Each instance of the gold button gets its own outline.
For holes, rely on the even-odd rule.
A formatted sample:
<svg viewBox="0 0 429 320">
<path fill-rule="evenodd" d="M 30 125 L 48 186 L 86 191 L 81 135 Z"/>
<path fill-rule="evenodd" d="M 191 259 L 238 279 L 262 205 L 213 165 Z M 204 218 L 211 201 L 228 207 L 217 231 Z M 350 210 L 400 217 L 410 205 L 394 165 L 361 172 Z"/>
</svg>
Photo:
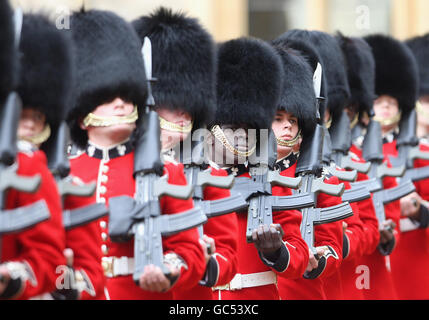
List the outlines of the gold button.
<svg viewBox="0 0 429 320">
<path fill-rule="evenodd" d="M 105 275 L 107 276 L 112 274 L 113 272 L 113 264 L 109 261 L 103 260 L 102 263 L 102 267 Z"/>
<path fill-rule="evenodd" d="M 107 183 L 108 179 L 108 176 L 104 175 L 102 175 L 101 178 L 101 182 L 103 183 Z"/>
<path fill-rule="evenodd" d="M 107 188 L 104 186 L 100 186 L 99 191 L 100 194 L 105 194 L 107 192 Z"/>
<path fill-rule="evenodd" d="M 100 227 L 104 229 L 107 227 L 107 222 L 105 221 L 100 221 Z"/>
<path fill-rule="evenodd" d="M 101 235 L 103 241 L 106 241 L 108 237 L 106 233 L 104 232 L 102 232 Z"/>
<path fill-rule="evenodd" d="M 109 171 L 109 167 L 107 165 L 103 165 L 102 170 L 103 173 L 107 173 Z"/>
<path fill-rule="evenodd" d="M 109 268 L 109 264 L 110 265 L 107 261 L 102 261 L 102 267 L 104 272 L 107 272 Z"/>
<path fill-rule="evenodd" d="M 108 250 L 107 245 L 103 244 L 101 247 L 102 252 L 105 256 L 108 252 Z"/>
<path fill-rule="evenodd" d="M 78 282 L 80 282 L 84 280 L 84 279 L 82 275 L 79 271 L 76 271 L 75 274 L 75 280 Z"/>
<path fill-rule="evenodd" d="M 99 203 L 106 203 L 106 199 L 102 197 L 99 198 Z"/>
</svg>

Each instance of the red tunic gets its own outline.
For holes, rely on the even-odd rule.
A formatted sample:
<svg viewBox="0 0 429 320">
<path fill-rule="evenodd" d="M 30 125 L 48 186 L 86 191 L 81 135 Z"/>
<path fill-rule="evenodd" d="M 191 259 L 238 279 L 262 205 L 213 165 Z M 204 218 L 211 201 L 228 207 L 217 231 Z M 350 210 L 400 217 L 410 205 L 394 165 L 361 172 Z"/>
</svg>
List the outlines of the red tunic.
<svg viewBox="0 0 429 320">
<path fill-rule="evenodd" d="M 359 276 L 359 268 L 362 256 L 365 255 L 370 254 L 375 251 L 379 242 L 379 237 L 378 222 L 375 215 L 375 210 L 370 198 L 357 203 L 359 209 L 358 213 L 363 225 L 363 237 L 357 245 L 361 246 L 360 254 L 350 255 L 344 259 L 339 271 L 341 278 L 343 293 L 343 299 L 350 300 L 359 300 L 364 299 L 363 292 L 356 284 Z M 367 180 L 369 178 L 364 174 L 359 173 L 357 181 Z M 346 231 L 348 237 L 350 223 Z"/>
<path fill-rule="evenodd" d="M 278 285 L 280 293 L 282 299 L 287 300 L 315 300 L 326 299 L 323 282 L 323 278 L 328 277 L 334 273 L 341 263 L 342 259 L 343 234 L 341 222 L 335 222 L 316 226 L 315 231 L 315 239 L 314 243 L 315 247 L 322 246 L 329 246 L 333 252 L 327 258 L 326 266 L 324 270 L 318 278 L 310 280 L 302 277 L 303 273 L 295 279 L 288 279 L 280 278 Z M 317 200 L 317 207 L 323 208 L 333 206 L 341 203 L 341 199 L 338 197 L 329 196 L 325 194 L 319 194 Z M 281 175 L 295 177 L 296 163 L 295 163 L 287 169 L 281 172 Z M 326 183 L 333 184 L 338 184 L 339 182 L 335 176 L 325 180 Z"/>
<path fill-rule="evenodd" d="M 342 263 L 336 271 L 330 276 L 323 279 L 324 289 L 327 300 L 340 300 L 344 299 L 344 287 L 341 275 L 343 273 L 344 265 L 348 265 L 346 262 L 350 261 L 361 255 L 363 246 L 363 223 L 359 217 L 359 207 L 358 203 L 350 203 L 353 211 L 353 216 L 343 220 L 343 221 L 347 223 L 347 228 L 343 236 L 343 259 Z M 350 184 L 344 181 L 340 181 L 345 184 L 346 190 L 351 188 Z"/>
<path fill-rule="evenodd" d="M 102 255 L 101 250 L 101 241 L 99 229 L 99 225 L 100 219 L 95 221 L 66 231 L 66 247 L 72 249 L 74 254 L 73 267 L 76 270 L 86 275 L 88 283 L 88 288 L 81 293 L 81 300 L 87 300 L 92 299 L 103 300 L 106 298 L 104 293 L 105 283 L 105 279 L 104 272 L 100 263 Z M 70 196 L 65 199 L 64 204 L 64 209 L 74 209 L 86 206 L 95 202 L 95 197 L 82 197 Z M 71 165 L 71 174 L 73 175 L 77 169 L 75 165 Z"/>
<path fill-rule="evenodd" d="M 238 222 L 236 213 L 229 214 L 210 218 L 203 228 L 204 233 L 215 240 L 216 253 L 212 256 L 217 266 L 217 280 L 213 286 L 225 285 L 231 281 L 237 271 Z M 211 287 L 203 286 L 198 284 L 188 290 L 174 292 L 174 299 L 181 300 L 211 300 L 217 298 L 214 293 Z M 229 197 L 230 191 L 226 189 L 222 189 L 210 186 L 204 188 L 204 200 L 214 200 Z M 211 168 L 211 174 L 214 176 L 228 176 L 227 171 L 220 169 Z"/>
<path fill-rule="evenodd" d="M 401 232 L 401 239 L 391 257 L 391 263 L 393 280 L 396 288 L 399 299 L 429 299 L 429 236 L 427 228 L 417 228 L 417 229 L 405 232 Z M 416 192 L 425 200 L 429 200 L 429 190 L 427 186 L 429 179 L 425 179 L 414 183 L 416 188 Z M 395 156 L 397 155 L 396 144 L 396 139 L 393 142 L 384 144 L 383 149 L 384 153 Z M 415 168 L 421 167 L 429 165 L 429 161 L 419 160 L 415 160 L 414 165 Z M 420 149 L 424 151 L 429 151 L 429 146 L 425 145 L 420 145 Z"/>
<path fill-rule="evenodd" d="M 390 257 L 381 255 L 377 248 L 371 253 L 368 254 L 372 245 L 369 245 L 365 255 L 357 262 L 355 284 L 358 290 L 361 290 L 365 299 L 371 300 L 388 299 L 397 299 L 396 291 L 394 287 L 390 267 Z M 384 206 L 385 209 L 386 219 L 391 219 L 397 224 L 397 228 L 394 231 L 395 240 L 397 245 L 399 241 L 399 222 L 400 210 L 399 201 L 395 201 Z M 395 178 L 389 177 L 383 178 L 383 188 L 388 189 L 397 186 Z M 353 145 L 351 149 L 357 156 L 362 157 L 362 151 L 358 147 Z"/>
<path fill-rule="evenodd" d="M 350 204 L 352 205 L 354 215 L 344 220 L 347 224 L 347 228 L 345 233 L 345 237 L 347 252 L 343 252 L 343 261 L 340 267 L 334 275 L 325 281 L 325 290 L 328 299 L 360 300 L 364 298 L 362 290 L 356 286 L 356 281 L 359 274 L 357 270 L 359 271 L 359 260 L 363 254 L 370 254 L 375 250 L 379 242 L 379 236 L 378 223 L 373 205 L 371 199 L 369 199 Z M 368 180 L 368 175 L 359 172 L 356 181 Z M 353 157 L 353 161 L 360 162 L 365 162 L 362 158 L 357 157 L 357 155 L 352 153 Z M 345 182 L 346 190 L 350 187 L 349 183 Z"/>
<path fill-rule="evenodd" d="M 281 224 L 284 231 L 283 241 L 289 253 L 289 262 L 285 270 L 279 272 L 263 263 L 254 244 L 246 242 L 247 211 L 242 213 L 237 213 L 238 221 L 238 250 L 237 254 L 238 264 L 238 268 L 237 273 L 244 274 L 249 274 L 270 271 L 277 273 L 278 285 L 281 279 L 299 277 L 303 274 L 308 263 L 308 248 L 305 242 L 301 237 L 300 228 L 302 217 L 299 211 L 295 210 L 289 210 L 285 211 L 273 211 L 273 223 Z M 226 290 L 216 290 L 217 299 L 232 300 L 277 300 L 280 298 L 277 285 L 271 284 L 269 285 L 259 286 L 232 291 Z M 275 186 L 272 189 L 272 195 L 280 195 L 284 196 L 292 194 L 291 189 Z M 245 172 L 241 176 L 250 178 L 249 172 Z"/>
<path fill-rule="evenodd" d="M 44 199 L 50 212 L 51 218 L 19 233 L 10 234 L 2 236 L 1 243 L 1 262 L 13 261 L 26 263 L 30 272 L 35 278 L 26 281 L 26 287 L 18 299 L 27 299 L 56 290 L 56 279 L 61 276 L 56 270 L 58 265 L 65 265 L 65 259 L 63 255 L 63 251 L 65 247 L 65 237 L 62 219 L 61 203 L 56 183 L 47 166 L 47 160 L 45 154 L 41 151 L 36 151 L 33 153 L 18 153 L 17 159 L 18 165 L 17 175 L 26 176 L 33 176 L 37 174 L 41 176 L 41 184 L 39 190 L 34 193 L 27 193 L 10 190 L 7 195 L 6 208 L 11 209 L 31 204 L 39 200 Z"/>
<path fill-rule="evenodd" d="M 186 262 L 188 268 L 181 268 L 180 277 L 168 293 L 154 293 L 142 290 L 134 282 L 131 275 L 107 278 L 106 282 L 108 299 L 144 299 L 148 300 L 159 299 L 172 299 L 172 290 L 186 290 L 192 287 L 202 278 L 205 268 L 205 264 L 203 252 L 198 240 L 198 230 L 194 228 L 168 237 L 163 237 L 163 245 L 164 253 L 174 252 Z M 127 195 L 133 197 L 135 192 L 135 181 L 133 176 L 134 160 L 134 151 L 112 158 L 105 155 L 101 159 L 84 153 L 71 161 L 73 175 L 79 177 L 83 182 L 88 183 L 92 181 L 97 181 L 97 188 L 94 201 L 108 204 L 109 199 L 116 196 Z M 134 239 L 122 243 L 112 242 L 108 234 L 108 217 L 100 219 L 98 230 L 101 240 L 101 251 L 103 256 L 116 257 L 134 257 Z M 162 214 L 173 214 L 194 208 L 192 199 L 180 200 L 164 195 L 160 200 Z M 164 169 L 168 176 L 168 182 L 177 185 L 185 185 L 186 181 L 181 164 L 165 163 Z M 96 155 L 97 151 L 89 153 Z"/>
</svg>

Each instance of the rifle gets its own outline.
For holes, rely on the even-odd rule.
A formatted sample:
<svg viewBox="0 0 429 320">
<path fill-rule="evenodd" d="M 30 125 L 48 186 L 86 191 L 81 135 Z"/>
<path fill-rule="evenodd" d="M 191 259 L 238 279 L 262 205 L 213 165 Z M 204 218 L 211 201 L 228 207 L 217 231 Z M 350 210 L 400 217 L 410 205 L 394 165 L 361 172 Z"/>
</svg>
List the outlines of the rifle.
<svg viewBox="0 0 429 320">
<path fill-rule="evenodd" d="M 168 215 L 162 215 L 159 198 L 165 195 L 180 199 L 187 199 L 191 197 L 192 187 L 188 185 L 184 186 L 172 185 L 167 182 L 167 176 L 163 175 L 164 165 L 161 159 L 160 124 L 157 113 L 150 110 L 154 105 L 150 82 L 154 80 L 151 75 L 151 48 L 150 41 L 146 36 L 142 50 L 147 78 L 148 95 L 144 118 L 137 131 L 134 165 L 134 175 L 136 183 L 135 199 L 128 196 L 113 197 L 109 201 L 109 234 L 113 242 L 120 242 L 127 241 L 134 235 L 134 251 L 135 267 L 133 275 L 133 280 L 138 283 L 145 266 L 151 264 L 160 267 L 164 274 L 171 280 L 171 273 L 163 262 L 162 236 L 169 236 L 198 226 L 206 222 L 207 218 L 200 208 L 195 208 L 179 213 Z"/>
<path fill-rule="evenodd" d="M 70 134 L 68 126 L 63 119 L 58 126 L 52 130 L 51 137 L 42 145 L 48 159 L 48 166 L 56 181 L 60 197 L 63 205 L 66 196 L 90 197 L 94 194 L 96 187 L 96 182 L 90 184 L 82 185 L 76 185 L 72 184 L 72 177 L 69 175 L 70 171 L 70 164 L 67 155 L 67 146 Z M 63 223 L 66 231 L 76 227 L 87 224 L 109 214 L 107 208 L 104 204 L 95 203 L 83 207 L 71 210 L 63 210 Z"/>
<path fill-rule="evenodd" d="M 308 139 L 303 140 L 295 174 L 302 177 L 303 182 L 297 193 L 305 192 L 311 194 L 315 205 L 310 208 L 305 208 L 301 210 L 303 218 L 301 225 L 301 235 L 316 258 L 318 258 L 317 252 L 314 246 L 314 230 L 315 226 L 345 219 L 353 215 L 353 211 L 348 202 L 344 202 L 335 206 L 324 208 L 316 208 L 318 194 L 323 193 L 335 196 L 341 196 L 344 191 L 344 184 L 334 185 L 324 183 L 323 179 L 320 175 L 322 171 L 322 164 L 320 160 L 322 152 L 323 135 L 323 129 L 321 125 L 317 124 L 313 136 Z M 304 274 L 304 278 L 309 279 L 315 279 L 319 274 L 318 268 Z M 326 263 L 323 256 L 319 263 Z"/>
<path fill-rule="evenodd" d="M 262 149 L 267 151 L 267 157 L 260 157 L 263 159 L 256 161 L 249 157 L 249 173 L 252 178 L 242 177 L 236 177 L 231 192 L 232 197 L 239 194 L 246 200 L 246 205 L 243 209 L 247 208 L 247 220 L 246 239 L 248 243 L 253 242 L 252 235 L 252 231 L 262 224 L 269 225 L 273 223 L 272 210 L 276 211 L 296 209 L 312 206 L 314 203 L 310 194 L 306 193 L 298 194 L 287 196 L 272 196 L 272 186 L 277 185 L 290 188 L 298 188 L 301 182 L 301 178 L 293 178 L 281 176 L 279 172 L 273 169 L 277 159 L 277 144 L 275 136 L 271 129 L 269 130 L 268 139 L 259 139 L 256 152 L 254 153 L 260 153 Z"/>
<path fill-rule="evenodd" d="M 40 186 L 41 180 L 40 174 L 32 177 L 24 177 L 16 174 L 18 166 L 15 162 L 17 152 L 16 137 L 22 106 L 21 100 L 15 92 L 11 92 L 8 96 L 3 106 L 0 111 L 0 206 L 0 234 L 20 231 L 35 225 L 50 218 L 50 213 L 45 201 L 42 199 L 32 204 L 17 208 L 8 210 L 5 209 L 6 203 L 6 196 L 9 189 L 14 189 L 23 192 L 33 193 L 37 191 Z"/>
<path fill-rule="evenodd" d="M 383 188 L 373 180 L 353 183 L 356 180 L 357 172 L 364 173 L 368 173 L 371 165 L 370 163 L 360 163 L 353 161 L 348 153 L 352 143 L 349 117 L 344 110 L 340 115 L 335 118 L 328 132 L 325 127 L 325 139 L 324 144 L 331 145 L 330 160 L 331 160 L 330 165 L 329 172 L 337 177 L 341 180 L 353 182 L 350 184 L 351 188 L 344 191 L 342 198 L 343 202 L 347 201 L 351 203 L 361 201 L 371 197 L 371 192 Z M 344 179 L 344 171 L 341 176 L 331 170 L 336 167 L 336 163 L 340 167 L 351 171 L 347 171 L 351 174 L 349 179 Z"/>
<path fill-rule="evenodd" d="M 405 165 L 406 170 L 399 183 L 405 183 L 408 179 L 414 182 L 428 178 L 429 178 L 429 166 L 414 168 L 414 160 L 418 159 L 429 160 L 429 152 L 420 151 L 419 146 L 419 141 L 416 135 L 416 112 L 414 109 L 411 111 L 406 113 L 401 116 L 400 129 L 399 135 L 397 141 L 397 146 L 398 154 L 396 157 L 389 155 L 389 158 L 393 166 L 401 166 Z"/>
<path fill-rule="evenodd" d="M 230 175 L 225 177 L 221 176 L 212 176 L 204 157 L 204 130 L 196 130 L 192 136 L 191 134 L 183 144 L 184 146 L 191 145 L 191 154 L 185 150 L 181 153 L 181 161 L 184 165 L 184 170 L 188 183 L 193 186 L 193 199 L 195 207 L 201 207 L 208 218 L 214 217 L 242 210 L 247 207 L 247 203 L 241 194 L 238 193 L 226 198 L 215 200 L 204 200 L 203 191 L 206 186 L 211 186 L 226 189 L 231 189 L 234 183 L 234 176 Z"/>
<path fill-rule="evenodd" d="M 345 189 L 344 184 L 334 185 L 324 183 L 321 174 L 323 170 L 323 148 L 326 129 L 320 123 L 321 121 L 319 107 L 321 102 L 320 93 L 322 74 L 322 68 L 319 62 L 315 71 L 313 81 L 317 100 L 316 117 L 318 122 L 312 135 L 303 140 L 300 149 L 300 154 L 296 169 L 296 175 L 302 178 L 302 186 L 295 192 L 300 193 L 306 192 L 310 194 L 314 202 L 314 206 L 310 208 L 305 208 L 301 210 L 303 218 L 301 225 L 301 235 L 316 258 L 319 259 L 314 243 L 314 230 L 315 226 L 344 219 L 353 215 L 353 212 L 348 202 L 344 202 L 338 205 L 326 208 L 316 208 L 318 194 L 323 193 L 335 196 L 341 196 Z M 309 279 L 315 279 L 320 273 L 320 268 L 316 268 L 310 272 L 305 272 L 304 278 Z M 326 260 L 323 256 L 318 264 L 326 264 Z"/>
<path fill-rule="evenodd" d="M 331 142 L 330 135 L 328 130 L 324 125 L 323 154 L 322 159 L 323 167 L 327 172 L 343 181 L 355 181 L 357 177 L 357 170 L 347 171 L 338 170 L 337 166 L 334 162 L 330 160 L 333 152 L 331 150 Z M 351 188 L 344 191 L 342 195 L 342 201 L 352 203 L 361 201 L 372 197 L 366 185 L 361 185 L 358 183 L 350 184 Z"/>
<path fill-rule="evenodd" d="M 360 163 L 352 161 L 351 157 L 348 153 L 352 143 L 352 139 L 350 127 L 350 121 L 348 116 L 345 111 L 342 111 L 340 115 L 333 121 L 331 126 L 329 132 L 331 138 L 332 146 L 331 159 L 332 163 L 337 164 L 338 166 L 347 170 L 355 170 L 361 173 L 368 173 L 371 165 L 370 163 Z"/>
<path fill-rule="evenodd" d="M 381 127 L 380 123 L 371 119 L 367 128 L 367 132 L 364 139 L 362 148 L 364 160 L 371 162 L 371 168 L 369 172 L 370 178 L 375 178 L 382 186 L 382 179 L 387 176 L 395 177 L 399 177 L 403 175 L 405 170 L 405 166 L 402 166 L 394 168 L 388 168 L 384 162 L 384 157 L 382 151 L 382 142 Z M 384 205 L 396 200 L 414 191 L 416 187 L 408 180 L 394 188 L 383 190 L 373 192 L 372 200 L 380 227 L 386 219 L 384 208 Z M 379 248 L 379 251 L 383 254 L 391 254 L 385 252 Z"/>
</svg>

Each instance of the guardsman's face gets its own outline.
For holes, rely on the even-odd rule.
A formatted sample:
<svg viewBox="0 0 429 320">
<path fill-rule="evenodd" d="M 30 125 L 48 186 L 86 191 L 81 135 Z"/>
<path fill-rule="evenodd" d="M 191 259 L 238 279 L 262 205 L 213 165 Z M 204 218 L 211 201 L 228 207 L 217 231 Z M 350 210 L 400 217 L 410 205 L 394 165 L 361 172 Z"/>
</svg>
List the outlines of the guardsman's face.
<svg viewBox="0 0 429 320">
<path fill-rule="evenodd" d="M 397 99 L 387 95 L 382 95 L 377 98 L 374 102 L 373 108 L 376 117 L 383 119 L 389 119 L 395 117 L 399 112 L 399 105 Z M 382 130 L 385 131 L 392 130 L 398 124 L 394 124 L 382 126 Z"/>
<path fill-rule="evenodd" d="M 171 123 L 180 127 L 186 127 L 192 124 L 192 116 L 187 112 L 180 110 L 171 110 L 167 108 L 163 107 L 157 107 L 155 110 L 161 118 Z M 175 146 L 181 141 L 185 140 L 188 136 L 190 132 L 185 132 L 171 131 L 165 128 L 161 128 L 161 135 L 162 149 L 169 149 Z"/>
<path fill-rule="evenodd" d="M 35 109 L 31 108 L 24 108 L 21 113 L 21 115 L 18 126 L 18 137 L 25 137 L 30 138 L 35 136 L 41 133 L 45 127 L 46 121 L 46 116 L 41 112 Z"/>
<path fill-rule="evenodd" d="M 91 126 L 85 127 L 82 122 L 81 129 L 87 130 L 88 136 L 92 142 L 101 146 L 107 146 L 122 142 L 129 138 L 136 126 L 134 122 L 132 123 L 122 123 L 106 126 Z M 92 112 L 95 116 L 110 117 L 121 117 L 130 115 L 134 109 L 134 105 L 121 99 L 118 97 L 107 103 L 97 106 Z"/>
<path fill-rule="evenodd" d="M 275 135 L 278 139 L 287 140 L 291 140 L 295 138 L 299 131 L 298 120 L 293 114 L 279 109 L 276 113 L 274 120 L 272 124 L 272 128 Z M 279 154 L 286 154 L 291 152 L 292 147 L 281 146 L 279 144 L 277 148 Z"/>
<path fill-rule="evenodd" d="M 216 139 L 213 135 L 208 139 L 209 143 L 213 145 L 213 149 L 214 161 L 219 164 L 221 163 L 229 165 L 234 164 L 234 165 L 242 164 L 247 160 L 247 156 L 243 154 L 247 153 L 255 148 L 257 139 L 257 130 L 249 128 L 248 124 L 222 124 L 220 127 L 227 141 L 226 143 L 231 147 L 228 148 L 221 142 Z M 236 152 L 233 152 L 229 148 L 234 148 Z"/>
<path fill-rule="evenodd" d="M 399 111 L 399 107 L 398 102 L 395 98 L 387 95 L 383 95 L 379 97 L 374 101 L 374 111 L 376 116 L 384 119 L 388 119 L 393 117 L 397 115 Z"/>
</svg>

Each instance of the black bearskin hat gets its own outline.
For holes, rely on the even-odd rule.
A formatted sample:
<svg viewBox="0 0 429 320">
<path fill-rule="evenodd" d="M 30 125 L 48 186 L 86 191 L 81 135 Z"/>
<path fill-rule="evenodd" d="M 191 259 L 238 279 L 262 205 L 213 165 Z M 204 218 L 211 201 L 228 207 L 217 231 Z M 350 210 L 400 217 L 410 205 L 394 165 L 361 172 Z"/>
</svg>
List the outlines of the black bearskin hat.
<svg viewBox="0 0 429 320">
<path fill-rule="evenodd" d="M 20 44 L 20 51 L 21 55 L 20 64 L 20 76 L 18 88 L 18 92 L 23 102 L 23 108 L 30 107 L 37 109 L 44 113 L 49 124 L 54 127 L 58 125 L 65 115 L 66 110 L 72 102 L 72 95 L 74 76 L 74 70 L 73 47 L 71 37 L 63 32 L 57 29 L 53 23 L 46 17 L 40 14 L 26 14 L 23 18 L 22 34 Z"/>
<path fill-rule="evenodd" d="M 2 0 L 0 3 L 0 71 L 0 104 L 10 91 L 14 89 L 18 78 L 18 63 L 17 56 L 18 58 L 15 42 L 15 33 L 13 17 L 13 13 L 8 1 L 6 0 Z"/>
<path fill-rule="evenodd" d="M 267 129 L 271 127 L 278 104 L 283 86 L 283 69 L 281 60 L 274 48 L 264 41 L 253 38 L 239 38 L 222 43 L 219 47 L 218 56 L 217 101 L 217 107 L 215 119 L 212 124 L 246 124 L 255 129 Z"/>
<path fill-rule="evenodd" d="M 413 53 L 416 59 L 418 65 L 419 75 L 419 85 L 420 83 L 419 92 L 419 96 L 429 95 L 429 70 L 428 66 L 429 56 L 429 32 L 428 34 L 410 39 L 406 43 Z"/>
<path fill-rule="evenodd" d="M 283 86 L 280 100 L 278 105 L 278 109 L 287 111 L 295 115 L 298 119 L 299 126 L 305 137 L 315 130 L 316 121 L 316 98 L 312 81 L 313 73 L 312 68 L 308 62 L 301 56 L 299 52 L 286 46 L 281 44 L 281 42 L 277 42 L 274 47 L 281 58 L 283 65 Z"/>
<path fill-rule="evenodd" d="M 377 34 L 379 35 L 371 35 L 364 38 L 368 43 L 371 46 L 375 62 L 376 78 L 375 82 L 376 86 L 375 93 L 379 96 L 384 95 L 388 95 L 398 99 L 399 107 L 402 111 L 408 111 L 414 109 L 418 93 L 418 72 L 417 63 L 411 50 L 403 43 L 389 36 Z"/>
<path fill-rule="evenodd" d="M 153 77 L 157 79 L 152 88 L 155 104 L 173 110 L 183 110 L 191 114 L 194 122 L 194 128 L 198 128 L 208 123 L 214 115 L 216 106 L 216 46 L 211 36 L 200 24 L 197 19 L 190 18 L 180 13 L 174 13 L 168 9 L 161 7 L 149 16 L 144 16 L 132 22 L 142 44 L 146 36 L 151 40 L 152 48 L 152 55 Z"/>
<path fill-rule="evenodd" d="M 347 72 L 349 84 L 351 91 L 351 96 L 349 101 L 349 105 L 355 105 L 358 107 L 357 111 L 370 113 L 372 109 L 374 99 L 376 98 L 375 93 L 375 62 L 372 54 L 372 50 L 366 41 L 361 38 L 351 37 L 346 37 L 341 34 L 337 34 L 337 39 L 344 54 L 346 62 Z"/>
<path fill-rule="evenodd" d="M 335 38 L 329 34 L 319 31 L 315 31 L 299 30 L 295 29 L 287 32 L 281 36 L 290 39 L 294 39 L 308 43 L 309 43 L 316 49 L 321 60 L 321 64 L 327 81 L 327 99 L 326 103 L 333 118 L 337 115 L 340 114 L 346 105 L 350 96 L 350 90 L 347 77 L 344 58 L 341 50 Z"/>
<path fill-rule="evenodd" d="M 143 113 L 147 95 L 147 85 L 143 60 L 141 50 L 140 40 L 131 25 L 114 13 L 106 11 L 94 10 L 82 11 L 73 14 L 70 21 L 71 31 L 75 45 L 76 67 L 76 103 L 68 115 L 69 124 L 73 141 L 80 147 L 84 147 L 87 142 L 87 133 L 79 127 L 80 122 L 86 115 L 94 110 L 97 106 L 110 101 L 117 97 L 135 104 L 139 107 L 139 114 Z"/>
</svg>

